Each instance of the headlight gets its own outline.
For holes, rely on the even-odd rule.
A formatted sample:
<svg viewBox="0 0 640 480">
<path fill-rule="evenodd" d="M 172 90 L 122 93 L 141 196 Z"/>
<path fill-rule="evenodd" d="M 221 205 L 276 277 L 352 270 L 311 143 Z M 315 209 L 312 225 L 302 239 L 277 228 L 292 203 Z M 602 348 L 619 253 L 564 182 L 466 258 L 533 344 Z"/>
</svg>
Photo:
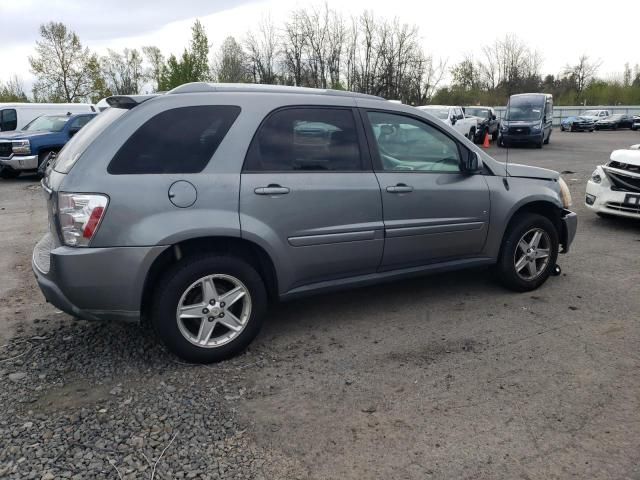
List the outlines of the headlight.
<svg viewBox="0 0 640 480">
<path fill-rule="evenodd" d="M 58 196 L 58 211 L 60 226 L 64 244 L 69 246 L 84 247 L 88 246 L 96 232 L 104 215 L 108 203 L 108 199 L 105 195 L 90 194 L 60 193 Z"/>
<path fill-rule="evenodd" d="M 559 178 L 560 192 L 563 205 L 564 208 L 570 208 L 572 204 L 571 194 L 569 190 L 568 186 L 561 176 Z"/>
<path fill-rule="evenodd" d="M 25 154 L 27 155 L 31 153 L 30 144 L 29 140 L 18 140 L 16 141 L 12 141 L 12 149 L 13 153 L 18 154 Z"/>
<path fill-rule="evenodd" d="M 591 180 L 595 183 L 599 184 L 602 182 L 602 178 L 600 174 L 600 169 L 598 168 L 592 173 L 591 178 Z"/>
<path fill-rule="evenodd" d="M 541 130 L 541 125 L 537 124 L 539 125 L 535 125 L 532 127 L 532 131 L 534 132 L 537 132 Z"/>
<path fill-rule="evenodd" d="M 504 125 L 500 125 L 500 130 L 504 132 L 506 132 L 508 130 L 508 126 Z"/>
</svg>

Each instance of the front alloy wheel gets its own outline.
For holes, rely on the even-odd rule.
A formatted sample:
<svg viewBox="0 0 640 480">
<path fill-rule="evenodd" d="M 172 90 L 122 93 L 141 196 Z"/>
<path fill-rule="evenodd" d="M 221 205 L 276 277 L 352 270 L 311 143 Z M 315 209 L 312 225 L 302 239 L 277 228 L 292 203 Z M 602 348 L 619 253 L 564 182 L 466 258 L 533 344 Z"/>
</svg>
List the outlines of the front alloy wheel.
<svg viewBox="0 0 640 480">
<path fill-rule="evenodd" d="M 504 236 L 496 268 L 499 280 L 508 288 L 519 292 L 534 290 L 545 282 L 554 269 L 559 249 L 559 236 L 554 224 L 548 217 L 535 213 L 524 212 L 513 218 Z"/>
<path fill-rule="evenodd" d="M 533 228 L 523 235 L 517 245 L 513 258 L 515 270 L 520 277 L 526 281 L 533 280 L 542 274 L 546 269 L 548 265 L 550 256 L 550 238 L 548 233 L 544 230 L 540 228 Z"/>
</svg>

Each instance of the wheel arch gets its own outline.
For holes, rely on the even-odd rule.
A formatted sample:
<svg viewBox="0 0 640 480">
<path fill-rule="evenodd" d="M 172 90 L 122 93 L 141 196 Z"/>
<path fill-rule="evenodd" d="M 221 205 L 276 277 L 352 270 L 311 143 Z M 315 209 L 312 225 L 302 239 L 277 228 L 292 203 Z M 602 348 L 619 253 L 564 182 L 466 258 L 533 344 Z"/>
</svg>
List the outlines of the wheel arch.
<svg viewBox="0 0 640 480">
<path fill-rule="evenodd" d="M 538 214 L 547 218 L 552 222 L 562 243 L 566 236 L 563 231 L 562 214 L 563 209 L 555 203 L 549 200 L 536 199 L 534 200 L 528 201 L 516 207 L 511 213 L 506 224 L 501 238 L 504 239 L 504 237 L 517 217 L 525 213 L 533 213 Z M 500 248 L 502 250 L 502 240 Z"/>
<path fill-rule="evenodd" d="M 270 302 L 278 298 L 278 281 L 274 263 L 270 256 L 262 247 L 255 243 L 239 237 L 217 236 L 204 236 L 182 240 L 165 249 L 153 262 L 146 275 L 142 292 L 140 307 L 141 316 L 144 320 L 149 311 L 152 295 L 158 280 L 169 267 L 189 256 L 205 253 L 217 253 L 237 256 L 245 260 L 255 268 L 263 280 Z"/>
</svg>

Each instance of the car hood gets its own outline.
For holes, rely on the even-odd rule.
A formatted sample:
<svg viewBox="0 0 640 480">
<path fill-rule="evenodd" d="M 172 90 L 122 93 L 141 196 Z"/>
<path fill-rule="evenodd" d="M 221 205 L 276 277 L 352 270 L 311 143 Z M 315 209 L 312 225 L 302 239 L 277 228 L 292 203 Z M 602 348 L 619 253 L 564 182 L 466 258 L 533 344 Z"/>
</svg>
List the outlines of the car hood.
<svg viewBox="0 0 640 480">
<path fill-rule="evenodd" d="M 503 164 L 509 176 L 514 177 L 544 179 L 557 179 L 560 175 L 558 172 L 548 169 L 526 165 L 509 163 L 508 165 Z"/>
<path fill-rule="evenodd" d="M 5 140 L 14 140 L 29 139 L 51 134 L 53 132 L 45 131 L 37 131 L 33 132 L 19 131 L 12 132 L 0 133 L 0 141 Z"/>
<path fill-rule="evenodd" d="M 613 161 L 620 163 L 637 166 L 640 166 L 640 150 L 634 149 L 619 149 L 621 150 L 616 150 L 611 153 L 610 158 Z"/>
<path fill-rule="evenodd" d="M 481 117 L 470 115 L 466 117 L 469 118 L 476 120 L 479 123 L 483 123 L 488 122 L 488 118 L 484 117 Z"/>
</svg>

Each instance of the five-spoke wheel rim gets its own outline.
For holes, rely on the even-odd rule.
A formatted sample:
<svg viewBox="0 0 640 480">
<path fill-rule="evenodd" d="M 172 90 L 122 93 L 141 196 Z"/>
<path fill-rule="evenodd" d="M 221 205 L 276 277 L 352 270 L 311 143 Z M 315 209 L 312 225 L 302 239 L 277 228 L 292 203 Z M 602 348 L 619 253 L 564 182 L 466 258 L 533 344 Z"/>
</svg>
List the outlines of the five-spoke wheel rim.
<svg viewBox="0 0 640 480">
<path fill-rule="evenodd" d="M 251 312 L 251 299 L 248 288 L 238 279 L 232 276 L 223 274 L 215 274 L 201 278 L 189 286 L 182 295 L 179 301 L 176 313 L 177 324 L 181 333 L 190 343 L 203 348 L 215 348 L 226 344 L 238 337 L 247 325 Z"/>
<path fill-rule="evenodd" d="M 519 277 L 525 280 L 530 281 L 539 277 L 546 269 L 550 261 L 551 249 L 551 241 L 549 235 L 545 230 L 536 227 L 526 232 L 521 238 L 516 246 L 514 254 L 514 263 L 515 269 Z"/>
</svg>

